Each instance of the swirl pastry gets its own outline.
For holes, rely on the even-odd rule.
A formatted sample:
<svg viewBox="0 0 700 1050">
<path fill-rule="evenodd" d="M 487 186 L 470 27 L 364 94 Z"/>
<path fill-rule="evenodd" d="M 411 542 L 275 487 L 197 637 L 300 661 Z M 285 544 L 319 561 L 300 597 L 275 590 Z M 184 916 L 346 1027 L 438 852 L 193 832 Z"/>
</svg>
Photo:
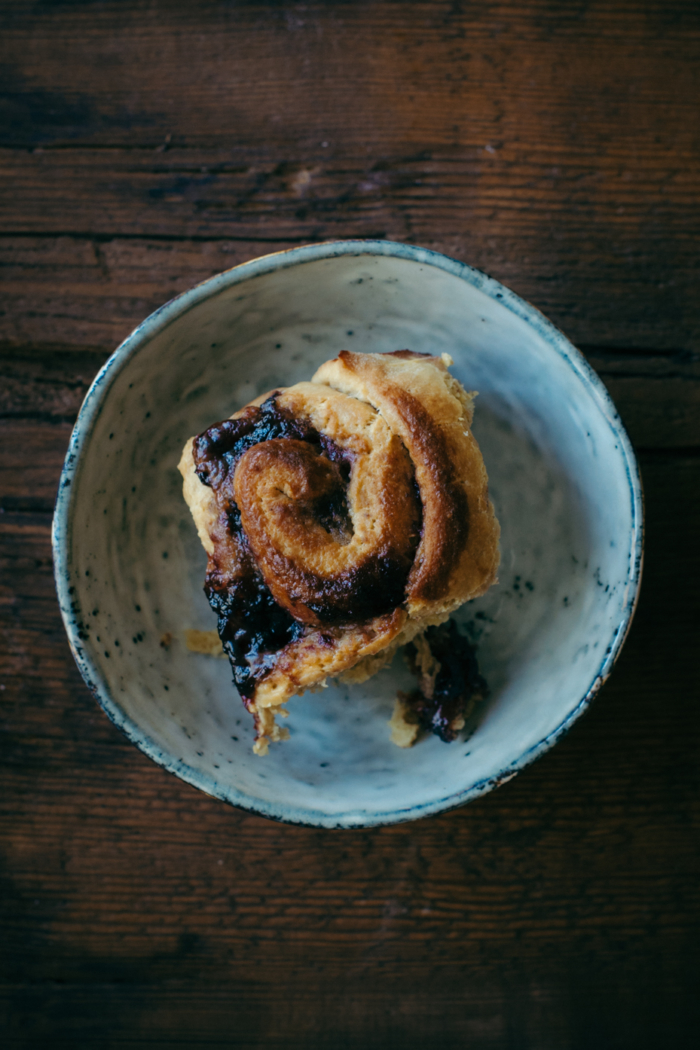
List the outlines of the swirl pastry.
<svg viewBox="0 0 700 1050">
<path fill-rule="evenodd" d="M 363 681 L 387 662 L 398 648 L 444 620 L 461 604 L 484 593 L 496 579 L 499 529 L 488 495 L 486 470 L 471 428 L 474 398 L 446 370 L 451 361 L 401 350 L 392 354 L 358 354 L 345 351 L 319 368 L 311 381 L 268 393 L 186 443 L 180 464 L 186 498 L 209 558 L 204 589 L 219 619 L 219 634 L 232 665 L 234 681 L 257 726 L 255 750 L 264 755 L 269 742 L 286 736 L 273 717 L 291 696 L 323 686 L 327 678 L 341 675 L 349 681 Z"/>
</svg>

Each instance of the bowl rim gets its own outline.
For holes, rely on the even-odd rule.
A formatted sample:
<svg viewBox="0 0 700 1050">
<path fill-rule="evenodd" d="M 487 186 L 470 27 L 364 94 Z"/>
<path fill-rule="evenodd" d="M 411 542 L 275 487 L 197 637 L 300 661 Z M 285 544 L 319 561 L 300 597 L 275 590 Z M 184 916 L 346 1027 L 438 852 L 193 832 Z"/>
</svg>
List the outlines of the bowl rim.
<svg viewBox="0 0 700 1050">
<path fill-rule="evenodd" d="M 626 639 L 637 606 L 643 566 L 644 534 L 644 499 L 638 464 L 629 437 L 607 389 L 577 348 L 539 310 L 481 270 L 430 249 L 387 240 L 349 239 L 309 244 L 257 257 L 213 276 L 165 303 L 136 327 L 104 363 L 87 392 L 73 428 L 57 492 L 51 535 L 57 596 L 71 651 L 84 681 L 110 720 L 146 755 L 168 771 L 211 796 L 248 811 L 286 823 L 316 827 L 354 829 L 394 824 L 448 811 L 468 802 L 507 782 L 556 743 L 582 715 L 609 676 Z M 254 798 L 239 789 L 224 787 L 211 776 L 164 752 L 112 698 L 100 672 L 82 645 L 82 632 L 73 597 L 76 589 L 69 554 L 74 498 L 82 454 L 112 384 L 124 367 L 153 337 L 198 304 L 232 286 L 258 276 L 318 260 L 360 255 L 395 257 L 439 269 L 460 278 L 498 302 L 529 325 L 558 354 L 583 383 L 619 441 L 619 453 L 624 462 L 631 501 L 632 532 L 629 551 L 631 570 L 626 581 L 626 595 L 621 621 L 614 627 L 604 656 L 585 693 L 558 726 L 501 771 L 458 792 L 430 802 L 374 813 L 358 809 L 338 814 Z"/>
</svg>

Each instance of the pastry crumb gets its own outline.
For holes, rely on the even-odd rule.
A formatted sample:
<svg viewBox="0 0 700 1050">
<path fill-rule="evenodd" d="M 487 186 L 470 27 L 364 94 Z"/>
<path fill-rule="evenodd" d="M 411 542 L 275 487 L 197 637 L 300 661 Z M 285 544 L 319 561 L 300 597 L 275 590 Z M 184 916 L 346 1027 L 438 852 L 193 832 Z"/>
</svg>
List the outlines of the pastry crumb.
<svg viewBox="0 0 700 1050">
<path fill-rule="evenodd" d="M 172 643 L 172 634 L 169 632 L 165 632 L 162 636 L 159 643 L 161 647 L 165 649 L 169 649 Z"/>
<path fill-rule="evenodd" d="M 396 699 L 392 716 L 388 724 L 391 731 L 391 742 L 402 748 L 410 748 L 415 744 L 420 732 L 420 727 L 418 719 L 414 712 L 404 698 L 403 694 L 399 693 Z"/>
<path fill-rule="evenodd" d="M 186 647 L 190 652 L 218 657 L 222 657 L 226 655 L 224 651 L 217 630 L 204 631 L 193 629 L 189 629 L 185 631 L 185 639 Z"/>
<path fill-rule="evenodd" d="M 420 635 L 413 640 L 414 653 L 413 657 L 414 665 L 414 672 L 418 677 L 421 691 L 426 698 L 432 700 L 434 695 L 436 678 L 443 667 L 432 651 L 425 635 Z"/>
<path fill-rule="evenodd" d="M 289 739 L 290 733 L 286 727 L 280 727 L 275 721 L 275 715 L 280 712 L 284 718 L 289 715 L 286 709 L 277 707 L 273 710 L 269 708 L 257 708 L 253 707 L 252 711 L 254 715 L 256 726 L 256 738 L 252 749 L 255 754 L 261 757 L 267 756 L 270 742 L 278 742 Z"/>
</svg>

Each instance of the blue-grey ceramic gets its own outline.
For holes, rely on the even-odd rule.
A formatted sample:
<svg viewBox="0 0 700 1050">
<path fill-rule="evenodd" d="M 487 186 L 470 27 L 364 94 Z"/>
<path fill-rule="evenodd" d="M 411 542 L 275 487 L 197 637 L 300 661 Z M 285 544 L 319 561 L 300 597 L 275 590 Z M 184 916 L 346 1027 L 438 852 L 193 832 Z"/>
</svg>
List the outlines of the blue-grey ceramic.
<svg viewBox="0 0 700 1050">
<path fill-rule="evenodd" d="M 510 778 L 554 743 L 583 712 L 610 672 L 631 621 L 641 577 L 642 505 L 637 466 L 627 435 L 604 387 L 576 349 L 534 308 L 476 269 L 425 249 L 383 241 L 346 241 L 306 246 L 246 263 L 207 281 L 160 308 L 131 334 L 101 370 L 85 400 L 71 439 L 57 499 L 53 538 L 58 596 L 72 650 L 84 678 L 109 716 L 151 759 L 211 795 L 270 817 L 317 826 L 351 828 L 409 820 L 460 805 Z M 397 689 L 411 684 L 401 658 L 361 687 L 334 686 L 290 701 L 290 738 L 261 759 L 252 753 L 253 728 L 232 684 L 227 660 L 189 653 L 183 641 L 186 629 L 212 630 L 216 622 L 202 591 L 205 557 L 181 494 L 177 464 L 184 441 L 265 390 L 309 378 L 317 366 L 344 348 L 368 352 L 405 349 L 453 356 L 454 372 L 467 389 L 478 391 L 474 429 L 483 451 L 502 532 L 500 583 L 461 611 L 460 620 L 478 642 L 481 667 L 491 696 L 470 722 L 464 738 L 448 745 L 433 736 L 404 751 L 391 744 L 388 723 Z"/>
</svg>

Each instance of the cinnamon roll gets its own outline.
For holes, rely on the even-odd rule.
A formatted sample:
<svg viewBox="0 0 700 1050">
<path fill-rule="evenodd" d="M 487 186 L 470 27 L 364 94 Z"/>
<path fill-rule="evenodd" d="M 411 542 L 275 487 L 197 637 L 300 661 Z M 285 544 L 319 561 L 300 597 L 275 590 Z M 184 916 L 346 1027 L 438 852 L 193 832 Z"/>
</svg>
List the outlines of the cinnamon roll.
<svg viewBox="0 0 700 1050">
<path fill-rule="evenodd" d="M 461 604 L 484 593 L 497 577 L 499 527 L 488 495 L 486 470 L 471 428 L 474 399 L 446 369 L 451 360 L 403 351 L 387 354 L 342 353 L 318 369 L 312 380 L 268 393 L 186 443 L 179 467 L 184 479 L 184 493 L 208 557 L 204 591 L 218 616 L 219 635 L 232 666 L 235 683 L 256 724 L 255 752 L 265 754 L 269 743 L 289 735 L 274 722 L 289 697 L 321 686 L 337 675 L 359 683 L 389 661 L 397 648 L 444 621 Z"/>
</svg>

